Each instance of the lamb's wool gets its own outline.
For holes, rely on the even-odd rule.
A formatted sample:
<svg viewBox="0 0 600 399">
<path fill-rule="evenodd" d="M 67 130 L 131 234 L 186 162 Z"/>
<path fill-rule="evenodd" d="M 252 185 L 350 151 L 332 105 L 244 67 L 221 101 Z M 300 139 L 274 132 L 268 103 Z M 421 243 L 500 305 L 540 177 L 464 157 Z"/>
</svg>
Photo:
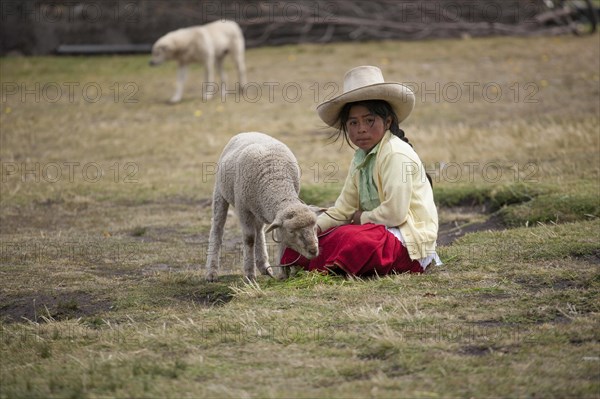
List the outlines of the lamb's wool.
<svg viewBox="0 0 600 399">
<path fill-rule="evenodd" d="M 212 280 L 216 279 L 224 225 L 229 205 L 234 207 L 241 223 L 244 247 L 244 272 L 247 279 L 254 279 L 254 265 L 264 274 L 270 274 L 263 228 L 265 224 L 270 224 L 268 231 L 277 228 L 282 253 L 284 247 L 291 247 L 310 259 L 318 254 L 318 241 L 316 235 L 316 216 L 310 208 L 299 200 L 298 195 L 300 187 L 300 170 L 296 158 L 286 145 L 267 135 L 255 132 L 235 135 L 226 146 L 218 162 L 213 198 L 213 217 L 209 241 L 207 264 L 207 279 Z"/>
</svg>

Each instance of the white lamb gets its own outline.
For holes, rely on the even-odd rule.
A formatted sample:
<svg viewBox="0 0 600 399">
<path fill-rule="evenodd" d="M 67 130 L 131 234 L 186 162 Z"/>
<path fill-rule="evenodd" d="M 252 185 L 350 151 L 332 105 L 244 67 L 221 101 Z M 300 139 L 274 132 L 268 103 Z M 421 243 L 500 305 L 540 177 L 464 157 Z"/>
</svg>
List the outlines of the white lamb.
<svg viewBox="0 0 600 399">
<path fill-rule="evenodd" d="M 285 144 L 263 133 L 252 132 L 235 135 L 225 147 L 218 162 L 213 197 L 213 217 L 209 239 L 207 263 L 207 280 L 212 281 L 216 280 L 218 271 L 220 250 L 222 243 L 223 231 L 229 205 L 234 207 L 240 221 L 243 237 L 244 276 L 250 281 L 255 279 L 255 265 L 262 274 L 272 275 L 265 242 L 265 234 L 277 228 L 280 241 L 280 255 L 283 248 L 288 246 L 309 259 L 318 256 L 318 241 L 316 233 L 316 214 L 310 207 L 302 203 L 298 197 L 300 186 L 300 169 L 294 155 Z M 269 224 L 267 231 L 263 230 L 265 224 Z M 284 269 L 283 273 L 286 277 L 289 273 Z"/>
</svg>

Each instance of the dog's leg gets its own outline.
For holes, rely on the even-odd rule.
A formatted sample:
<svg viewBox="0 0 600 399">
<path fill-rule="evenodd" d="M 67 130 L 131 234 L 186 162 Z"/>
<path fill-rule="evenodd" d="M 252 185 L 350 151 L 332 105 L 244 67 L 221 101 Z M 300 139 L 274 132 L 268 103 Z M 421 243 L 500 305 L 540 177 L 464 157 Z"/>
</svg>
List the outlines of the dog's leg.
<svg viewBox="0 0 600 399">
<path fill-rule="evenodd" d="M 217 87 L 214 77 L 214 66 L 215 62 L 214 55 L 208 55 L 205 61 L 205 85 L 202 86 L 210 86 Z M 213 91 L 204 90 L 203 96 L 203 100 L 206 101 L 210 100 L 213 97 L 214 93 Z"/>
<path fill-rule="evenodd" d="M 235 45 L 232 52 L 231 51 L 232 58 L 236 66 L 237 70 L 240 87 L 239 88 L 240 92 L 244 92 L 243 91 L 247 83 L 246 71 L 245 60 L 244 47 L 244 43 L 242 39 Z"/>
<path fill-rule="evenodd" d="M 176 89 L 174 94 L 170 100 L 171 103 L 178 103 L 181 99 L 183 94 L 184 84 L 187 77 L 187 65 L 180 64 L 177 72 L 177 76 Z"/>
<path fill-rule="evenodd" d="M 225 58 L 225 54 L 221 55 L 223 56 L 217 57 L 217 68 L 219 71 L 219 77 L 221 80 L 221 99 L 225 100 L 224 99 L 224 98 L 227 93 L 227 73 L 225 73 L 225 69 L 223 69 L 223 61 Z"/>
</svg>

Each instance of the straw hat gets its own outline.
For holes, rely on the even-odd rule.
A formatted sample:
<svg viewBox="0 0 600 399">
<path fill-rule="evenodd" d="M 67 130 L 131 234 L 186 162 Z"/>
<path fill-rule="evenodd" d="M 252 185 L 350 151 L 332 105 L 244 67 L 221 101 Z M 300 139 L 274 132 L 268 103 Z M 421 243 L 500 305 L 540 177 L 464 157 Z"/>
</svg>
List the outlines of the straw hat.
<svg viewBox="0 0 600 399">
<path fill-rule="evenodd" d="M 343 88 L 342 94 L 317 106 L 317 111 L 320 118 L 328 125 L 339 129 L 339 115 L 344 105 L 351 102 L 366 100 L 385 100 L 390 104 L 398 117 L 398 121 L 400 122 L 407 118 L 414 107 L 415 101 L 415 96 L 411 89 L 402 84 L 394 82 L 385 82 L 381 71 L 378 67 L 372 66 L 359 66 L 348 71 L 344 77 Z"/>
</svg>

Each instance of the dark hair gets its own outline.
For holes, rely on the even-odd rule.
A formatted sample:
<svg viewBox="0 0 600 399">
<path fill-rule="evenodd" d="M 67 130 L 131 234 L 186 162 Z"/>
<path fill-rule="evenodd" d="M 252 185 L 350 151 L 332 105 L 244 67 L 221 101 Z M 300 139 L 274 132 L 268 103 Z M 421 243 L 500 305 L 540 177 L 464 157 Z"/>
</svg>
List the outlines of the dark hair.
<svg viewBox="0 0 600 399">
<path fill-rule="evenodd" d="M 383 100 L 364 100 L 361 101 L 346 103 L 340 112 L 338 120 L 339 124 L 339 128 L 337 132 L 332 134 L 331 138 L 337 141 L 342 134 L 347 143 L 352 147 L 352 145 L 348 137 L 346 123 L 349 118 L 350 111 L 353 106 L 363 106 L 368 109 L 371 114 L 381 117 L 385 122 L 389 116 L 391 119 L 391 124 L 389 130 L 396 136 L 408 144 L 413 147 L 406 136 L 404 131 L 399 126 L 398 116 L 388 102 Z M 432 186 L 432 179 L 426 172 L 426 176 Z"/>
</svg>

